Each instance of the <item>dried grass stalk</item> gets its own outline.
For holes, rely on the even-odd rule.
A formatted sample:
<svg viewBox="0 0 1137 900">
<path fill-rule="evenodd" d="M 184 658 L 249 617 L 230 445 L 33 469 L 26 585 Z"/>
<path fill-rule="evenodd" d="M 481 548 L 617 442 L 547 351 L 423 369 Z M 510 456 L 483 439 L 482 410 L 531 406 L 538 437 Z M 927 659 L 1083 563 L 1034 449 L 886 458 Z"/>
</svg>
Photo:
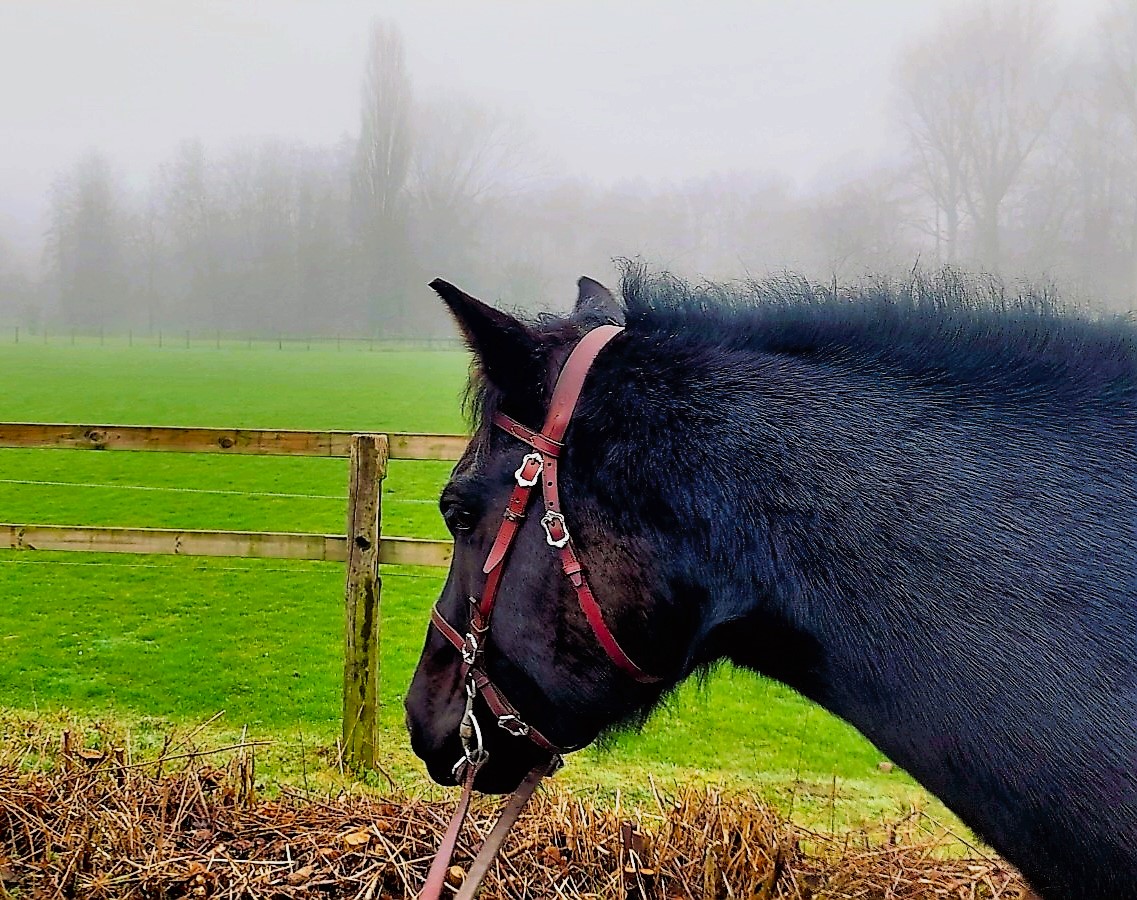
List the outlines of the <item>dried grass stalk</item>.
<svg viewBox="0 0 1137 900">
<path fill-rule="evenodd" d="M 255 799 L 252 791 L 254 743 L 225 748 L 232 758 L 223 770 L 209 754 L 171 754 L 148 763 L 128 763 L 124 752 L 82 753 L 68 734 L 67 747 L 48 771 L 28 771 L 16 755 L 0 764 L 0 899 L 53 897 L 118 898 L 411 898 L 422 882 L 453 804 L 398 797 L 380 799 L 352 796 L 314 799 L 287 792 L 275 800 Z M 1017 900 L 1025 889 L 1013 870 L 994 858 L 945 859 L 939 852 L 944 838 L 927 838 L 924 822 L 912 817 L 882 842 L 798 831 L 754 799 L 690 789 L 669 800 L 657 795 L 658 810 L 638 818 L 644 839 L 631 862 L 621 849 L 621 820 L 616 810 L 591 804 L 554 787 L 541 791 L 518 825 L 485 884 L 485 897 L 752 898 L 756 900 L 787 898 L 968 898 Z M 496 803 L 480 801 L 460 847 L 452 882 L 459 883 L 466 863 L 491 825 Z"/>
</svg>

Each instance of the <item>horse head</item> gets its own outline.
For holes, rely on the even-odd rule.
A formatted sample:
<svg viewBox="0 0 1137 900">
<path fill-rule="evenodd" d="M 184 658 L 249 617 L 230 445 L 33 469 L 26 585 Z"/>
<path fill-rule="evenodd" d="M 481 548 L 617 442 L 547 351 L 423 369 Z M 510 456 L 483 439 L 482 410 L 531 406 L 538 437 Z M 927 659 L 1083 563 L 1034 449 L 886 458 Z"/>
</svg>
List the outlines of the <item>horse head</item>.
<svg viewBox="0 0 1137 900">
<path fill-rule="evenodd" d="M 654 541 L 626 526 L 627 494 L 636 489 L 637 463 L 622 453 L 612 358 L 621 354 L 622 309 L 606 287 L 582 277 L 576 306 L 570 316 L 530 325 L 480 302 L 440 279 L 431 284 L 453 314 L 475 360 L 476 430 L 440 497 L 440 510 L 454 538 L 454 556 L 405 704 L 412 745 L 438 783 L 454 784 L 467 756 L 460 735 L 462 725 L 488 757 L 477 773 L 476 788 L 488 792 L 510 792 L 543 756 L 585 746 L 614 724 L 642 716 L 683 673 L 675 662 L 683 657 L 682 616 L 653 578 Z M 542 430 L 563 367 L 577 345 L 598 326 L 605 326 L 604 346 L 587 370 L 559 448 L 525 435 Z M 541 495 L 550 476 L 555 481 L 562 518 L 551 522 Z M 487 598 L 493 614 L 480 622 L 478 608 Z M 566 544 L 576 562 L 565 562 Z"/>
</svg>

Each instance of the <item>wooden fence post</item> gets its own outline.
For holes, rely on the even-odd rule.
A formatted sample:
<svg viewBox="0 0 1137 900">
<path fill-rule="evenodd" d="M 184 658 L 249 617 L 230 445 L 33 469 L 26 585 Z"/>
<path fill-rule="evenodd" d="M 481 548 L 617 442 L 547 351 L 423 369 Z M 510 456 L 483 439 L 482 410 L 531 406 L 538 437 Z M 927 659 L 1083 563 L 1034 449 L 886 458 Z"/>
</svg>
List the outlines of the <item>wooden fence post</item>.
<svg viewBox="0 0 1137 900">
<path fill-rule="evenodd" d="M 381 487 L 387 468 L 389 442 L 385 434 L 361 434 L 352 437 L 347 528 L 348 537 L 345 594 L 345 644 L 343 698 L 343 752 L 345 760 L 354 767 L 371 768 L 375 766 L 378 735 L 377 724 L 377 701 L 379 674 L 380 600 L 381 585 L 378 567 L 380 543 Z"/>
</svg>

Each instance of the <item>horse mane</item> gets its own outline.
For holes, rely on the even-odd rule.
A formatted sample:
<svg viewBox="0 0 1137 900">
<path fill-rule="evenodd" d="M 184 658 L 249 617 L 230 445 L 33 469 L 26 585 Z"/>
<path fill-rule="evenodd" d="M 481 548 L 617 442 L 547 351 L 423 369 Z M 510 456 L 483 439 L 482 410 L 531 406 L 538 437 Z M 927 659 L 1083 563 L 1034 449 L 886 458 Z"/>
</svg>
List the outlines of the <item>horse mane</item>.
<svg viewBox="0 0 1137 900">
<path fill-rule="evenodd" d="M 720 351 L 746 351 L 804 358 L 884 380 L 899 377 L 921 387 L 950 391 L 962 396 L 996 396 L 1078 403 L 1137 403 L 1137 327 L 1132 317 L 1092 312 L 1064 301 L 1052 286 L 1009 285 L 994 276 L 970 275 L 951 268 L 914 273 L 906 279 L 869 278 L 847 286 L 824 285 L 790 273 L 732 282 L 688 281 L 671 274 L 624 261 L 620 288 L 629 332 L 659 343 L 660 350 L 691 358 Z M 501 404 L 500 392 L 475 370 L 465 395 L 465 409 L 477 434 Z M 527 322 L 551 350 L 587 330 L 561 315 L 543 313 Z"/>
<path fill-rule="evenodd" d="M 621 286 L 629 331 L 646 335 L 676 335 L 679 344 L 803 357 L 883 378 L 903 377 L 922 386 L 1004 396 L 1115 400 L 1137 396 L 1137 328 L 1131 317 L 1095 313 L 1063 301 L 1053 287 L 1018 286 L 1013 289 L 994 276 L 968 275 L 948 267 L 931 273 L 914 272 L 908 279 L 873 278 L 837 289 L 788 273 L 733 283 L 690 283 L 667 273 L 652 273 L 640 266 L 625 265 Z"/>
</svg>

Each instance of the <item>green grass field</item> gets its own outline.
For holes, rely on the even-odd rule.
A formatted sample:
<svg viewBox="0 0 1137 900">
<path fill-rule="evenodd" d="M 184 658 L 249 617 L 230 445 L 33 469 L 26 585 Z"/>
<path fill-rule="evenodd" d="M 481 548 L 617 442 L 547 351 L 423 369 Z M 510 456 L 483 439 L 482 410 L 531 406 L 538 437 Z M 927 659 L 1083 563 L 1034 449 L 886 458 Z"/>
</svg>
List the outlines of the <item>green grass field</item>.
<svg viewBox="0 0 1137 900">
<path fill-rule="evenodd" d="M 0 707 L 26 711 L 70 710 L 148 727 L 187 725 L 225 709 L 225 728 L 330 746 L 338 731 L 343 567 L 324 563 L 0 551 Z M 190 349 L 108 345 L 0 345 L 0 421 L 461 432 L 460 402 L 468 360 L 462 352 L 382 351 L 198 345 Z M 702 688 L 687 684 L 640 734 L 623 735 L 609 748 L 584 750 L 562 778 L 604 791 L 645 789 L 648 771 L 663 785 L 695 778 L 758 790 L 781 803 L 822 810 L 847 822 L 927 799 L 903 774 L 879 772 L 880 754 L 853 731 L 782 687 L 744 673 L 721 670 Z M 340 532 L 344 527 L 347 463 L 342 460 L 0 449 L 0 522 Z M 443 583 L 441 571 L 388 568 L 383 571 L 382 728 L 391 770 L 413 780 L 417 771 L 402 726 L 401 698 L 421 646 L 428 610 Z M 434 503 L 450 464 L 395 461 L 384 489 L 383 526 L 385 534 L 446 537 Z"/>
</svg>

